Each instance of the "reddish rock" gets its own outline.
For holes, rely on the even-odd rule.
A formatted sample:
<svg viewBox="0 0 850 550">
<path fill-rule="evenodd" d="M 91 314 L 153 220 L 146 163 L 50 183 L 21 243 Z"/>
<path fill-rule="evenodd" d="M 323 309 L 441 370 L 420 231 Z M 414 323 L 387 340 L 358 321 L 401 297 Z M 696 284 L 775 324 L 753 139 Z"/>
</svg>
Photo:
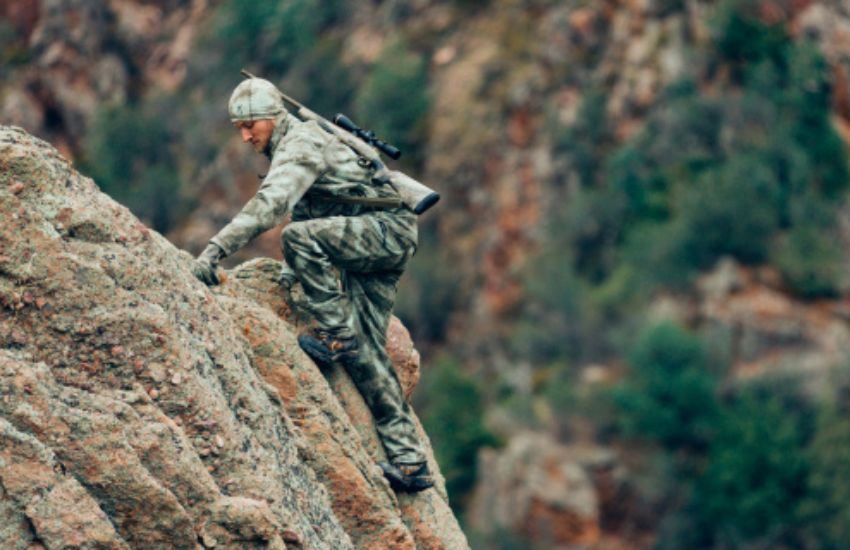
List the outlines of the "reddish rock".
<svg viewBox="0 0 850 550">
<path fill-rule="evenodd" d="M 371 414 L 347 374 L 338 366 L 325 375 L 307 359 L 297 344 L 295 331 L 282 324 L 277 312 L 285 311 L 286 319 L 292 319 L 292 314 L 276 281 L 280 268 L 279 262 L 265 258 L 249 261 L 232 271 L 231 282 L 214 290 L 218 300 L 235 320 L 249 329 L 251 346 L 257 371 L 281 394 L 284 406 L 306 442 L 305 458 L 328 490 L 334 511 L 358 548 L 464 548 L 467 544 L 447 504 L 444 483 L 428 444 L 428 456 L 432 471 L 436 473 L 438 487 L 412 497 L 394 496 L 375 464 L 376 460 L 386 460 L 372 422 Z M 392 318 L 388 332 L 387 348 L 406 395 L 413 391 L 419 376 L 419 355 L 413 346 L 408 332 L 396 318 Z M 427 444 L 427 437 L 420 428 L 420 435 Z"/>
</svg>

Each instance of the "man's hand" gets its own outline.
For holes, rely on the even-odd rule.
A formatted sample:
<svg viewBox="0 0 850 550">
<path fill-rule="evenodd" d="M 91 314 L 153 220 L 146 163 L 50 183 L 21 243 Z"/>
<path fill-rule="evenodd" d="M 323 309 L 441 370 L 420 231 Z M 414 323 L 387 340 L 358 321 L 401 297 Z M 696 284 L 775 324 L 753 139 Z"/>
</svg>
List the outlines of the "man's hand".
<svg viewBox="0 0 850 550">
<path fill-rule="evenodd" d="M 221 282 L 216 271 L 220 259 L 224 257 L 222 249 L 216 244 L 210 243 L 194 262 L 192 268 L 193 274 L 201 281 L 210 286 L 217 285 Z"/>
</svg>

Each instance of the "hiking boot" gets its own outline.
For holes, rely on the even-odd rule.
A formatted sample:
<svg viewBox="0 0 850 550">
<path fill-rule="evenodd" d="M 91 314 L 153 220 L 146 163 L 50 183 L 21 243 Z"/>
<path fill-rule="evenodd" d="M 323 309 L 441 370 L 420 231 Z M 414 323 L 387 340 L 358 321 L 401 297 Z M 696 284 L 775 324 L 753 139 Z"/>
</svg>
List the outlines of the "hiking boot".
<svg viewBox="0 0 850 550">
<path fill-rule="evenodd" d="M 328 368 L 335 362 L 339 361 L 346 365 L 356 360 L 359 346 L 355 336 L 334 338 L 322 331 L 315 331 L 315 333 L 298 336 L 298 344 L 307 355 L 321 368 Z"/>
<path fill-rule="evenodd" d="M 394 464 L 386 462 L 379 462 L 378 464 L 383 471 L 384 475 L 389 481 L 393 489 L 397 491 L 413 493 L 422 491 L 433 486 L 434 482 L 430 475 L 427 463 L 409 464 Z"/>
</svg>

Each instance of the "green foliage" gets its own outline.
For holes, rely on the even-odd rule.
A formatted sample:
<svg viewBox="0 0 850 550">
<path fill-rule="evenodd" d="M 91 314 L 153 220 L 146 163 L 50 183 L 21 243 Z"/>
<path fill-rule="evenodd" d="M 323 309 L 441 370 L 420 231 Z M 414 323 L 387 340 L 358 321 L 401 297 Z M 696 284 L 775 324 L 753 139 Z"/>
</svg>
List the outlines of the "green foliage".
<svg viewBox="0 0 850 550">
<path fill-rule="evenodd" d="M 731 62 L 736 69 L 743 65 L 757 63 L 765 59 L 781 63 L 789 42 L 784 26 L 780 24 L 767 24 L 762 21 L 759 11 L 762 4 L 756 0 L 726 0 L 721 3 L 716 11 L 713 25 L 715 35 L 714 46 L 717 57 L 722 61 Z"/>
<path fill-rule="evenodd" d="M 483 425 L 484 410 L 480 391 L 474 380 L 463 374 L 460 365 L 450 360 L 441 360 L 433 368 L 425 371 L 417 398 L 425 401 L 419 408 L 424 426 L 434 446 L 436 458 L 446 479 L 446 485 L 455 511 L 460 510 L 466 496 L 473 486 L 477 475 L 477 452 L 480 447 L 496 445 L 496 439 Z"/>
<path fill-rule="evenodd" d="M 571 126 L 555 128 L 555 134 L 554 153 L 566 156 L 570 161 L 571 167 L 577 174 L 581 183 L 586 186 L 593 185 L 601 168 L 607 153 L 606 147 L 612 143 L 613 138 L 610 126 L 607 119 L 607 95 L 598 89 L 588 91 L 583 100 L 575 121 Z"/>
<path fill-rule="evenodd" d="M 31 55 L 25 40 L 9 21 L 5 20 L 0 20 L 0 76 L 5 76 L 13 67 L 25 64 L 30 61 Z"/>
<path fill-rule="evenodd" d="M 801 225 L 792 229 L 780 243 L 774 254 L 774 260 L 783 277 L 794 291 L 802 296 L 810 298 L 825 297 L 833 297 L 839 294 L 844 268 L 840 248 L 834 237 L 825 230 L 809 225 Z"/>
<path fill-rule="evenodd" d="M 624 382 L 615 390 L 614 398 L 621 414 L 620 426 L 624 433 L 653 440 L 667 448 L 697 450 L 705 447 L 710 439 L 717 412 L 715 398 L 716 376 L 707 369 L 706 354 L 699 339 L 672 323 L 667 322 L 649 328 L 641 336 L 631 356 L 631 367 Z"/>
<path fill-rule="evenodd" d="M 435 246 L 436 236 L 428 232 L 427 228 L 420 228 L 420 247 L 410 262 L 402 283 L 396 303 L 396 313 L 410 330 L 417 342 L 437 342 L 445 340 L 452 313 L 460 301 L 461 292 L 457 286 L 453 271 L 446 266 L 453 264 L 445 250 Z"/>
<path fill-rule="evenodd" d="M 304 55 L 298 58 L 286 75 L 281 84 L 281 88 L 289 95 L 308 105 L 310 109 L 331 120 L 336 113 L 349 111 L 355 95 L 354 78 L 349 68 L 340 61 L 342 55 L 340 43 L 334 39 L 324 39 Z"/>
<path fill-rule="evenodd" d="M 781 541 L 790 542 L 792 532 L 798 525 L 798 504 L 805 495 L 808 466 L 804 450 L 807 433 L 799 413 L 769 392 L 746 391 L 725 406 L 716 424 L 716 432 L 708 457 L 708 467 L 696 483 L 694 510 L 704 530 L 717 541 L 739 547 L 744 543 L 776 544 Z"/>
<path fill-rule="evenodd" d="M 565 207 L 563 217 L 556 218 L 557 228 L 562 234 L 552 241 L 554 246 L 562 245 L 573 253 L 573 268 L 577 275 L 591 283 L 601 283 L 618 266 L 617 245 L 621 240 L 624 229 L 623 222 L 626 209 L 622 195 L 604 188 L 595 191 L 577 194 Z"/>
<path fill-rule="evenodd" d="M 583 186 L 570 198 L 564 218 L 556 218 L 562 253 L 573 259 L 567 268 L 593 285 L 603 285 L 614 273 L 631 272 L 642 289 L 664 286 L 680 289 L 687 287 L 698 273 L 712 266 L 719 258 L 729 255 L 744 263 L 777 262 L 790 287 L 804 296 L 832 295 L 840 288 L 834 212 L 850 180 L 846 147 L 831 123 L 829 70 L 817 48 L 805 42 L 792 43 L 783 31 L 762 25 L 750 12 L 752 2 L 725 2 L 716 21 L 721 63 L 734 63 L 738 84 L 709 97 L 689 77 L 671 86 L 639 135 L 611 152 L 604 114 L 604 95 L 590 93 L 573 128 L 555 134 L 555 152 L 569 160 L 578 172 Z M 800 203 L 821 205 L 814 215 L 799 215 Z M 805 256 L 806 247 L 812 247 L 813 256 Z"/>
<path fill-rule="evenodd" d="M 710 267 L 715 259 L 723 255 L 732 255 L 748 263 L 762 261 L 766 257 L 769 240 L 779 226 L 776 203 L 776 194 L 770 171 L 763 164 L 741 155 L 735 157 L 717 169 L 703 174 L 695 187 L 689 188 L 681 206 L 682 216 L 688 227 L 690 262 L 698 268 Z"/>
<path fill-rule="evenodd" d="M 832 122 L 832 106 L 831 69 L 815 43 L 803 42 L 789 52 L 787 86 L 782 98 L 784 110 L 783 115 L 789 119 L 790 134 L 806 155 L 811 179 L 803 189 L 812 189 L 819 195 L 829 198 L 837 197 L 847 189 L 850 178 L 850 167 L 847 161 L 848 151 L 844 141 L 835 129 Z"/>
<path fill-rule="evenodd" d="M 415 164 L 421 163 L 423 157 L 422 144 L 425 138 L 426 115 L 430 107 L 427 66 L 424 58 L 416 52 L 409 50 L 402 41 L 395 41 L 386 48 L 359 89 L 354 102 L 356 121 L 362 126 L 372 130 L 380 137 L 401 149 L 403 154 Z"/>
<path fill-rule="evenodd" d="M 347 7 L 345 2 L 334 0 L 291 0 L 284 2 L 246 2 L 242 0 L 229 0 L 218 9 L 215 25 L 216 46 L 221 53 L 219 66 L 236 76 L 240 67 L 246 66 L 255 67 L 264 74 L 275 75 L 283 74 L 295 63 L 299 56 L 304 55 L 314 47 L 322 31 L 345 15 Z"/>
<path fill-rule="evenodd" d="M 90 173 L 103 191 L 125 205 L 159 232 L 166 232 L 186 210 L 187 205 L 181 194 L 177 160 L 171 147 L 176 134 L 168 125 L 169 120 L 165 113 L 155 101 L 107 107 L 98 114 L 86 145 L 86 153 L 83 169 Z"/>
<path fill-rule="evenodd" d="M 650 215 L 649 220 L 632 228 L 624 247 L 625 258 L 636 266 L 650 283 L 677 288 L 683 287 L 696 274 L 710 267 L 722 256 L 731 255 L 746 263 L 762 262 L 768 257 L 772 242 L 780 225 L 780 205 L 774 177 L 769 168 L 757 157 L 739 153 L 724 163 L 701 169 L 691 185 L 680 186 L 676 199 L 669 204 L 671 220 L 657 221 L 660 216 Z"/>
<path fill-rule="evenodd" d="M 810 475 L 808 479 L 807 494 L 801 505 L 801 514 L 805 527 L 809 548 L 833 549 L 837 550 L 844 547 L 850 538 L 850 485 L 843 482 L 850 470 L 850 417 L 846 408 L 833 404 L 823 406 L 819 416 L 816 434 L 806 453 L 810 466 Z"/>
<path fill-rule="evenodd" d="M 534 265 L 534 269 L 527 274 L 526 298 L 523 307 L 523 312 L 517 323 L 511 342 L 513 350 L 519 355 L 539 364 L 545 364 L 560 358 L 578 358 L 586 351 L 582 347 L 589 342 L 587 329 L 595 325 L 597 320 L 592 318 L 594 313 L 588 300 L 587 285 L 572 273 L 569 266 L 570 257 L 555 253 L 541 254 L 541 260 Z"/>
<path fill-rule="evenodd" d="M 620 425 L 629 432 L 660 444 L 663 457 L 673 457 L 673 472 L 656 472 L 655 487 L 662 487 L 669 507 L 664 513 L 657 543 L 658 548 L 796 548 L 829 549 L 843 548 L 849 535 L 850 509 L 847 486 L 841 481 L 850 465 L 850 416 L 846 402 L 847 384 L 835 384 L 836 402 L 830 400 L 816 408 L 796 378 L 768 378 L 740 387 L 719 400 L 714 378 L 706 372 L 700 342 L 677 327 L 668 324 L 650 329 L 641 339 L 632 356 L 632 369 L 614 397 L 619 405 Z M 677 365 L 703 365 L 703 375 Z"/>
</svg>

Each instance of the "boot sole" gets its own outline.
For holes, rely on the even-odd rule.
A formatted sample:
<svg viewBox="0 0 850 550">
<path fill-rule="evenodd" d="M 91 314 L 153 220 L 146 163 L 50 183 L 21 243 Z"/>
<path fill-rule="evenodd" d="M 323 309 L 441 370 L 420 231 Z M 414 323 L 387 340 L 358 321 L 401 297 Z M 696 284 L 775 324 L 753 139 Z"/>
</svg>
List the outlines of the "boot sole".
<svg viewBox="0 0 850 550">
<path fill-rule="evenodd" d="M 430 477 L 421 476 L 409 476 L 404 474 L 399 470 L 393 466 L 385 463 L 378 463 L 384 474 L 393 489 L 400 492 L 411 493 L 420 492 L 429 488 L 433 487 L 434 483 Z"/>
</svg>

